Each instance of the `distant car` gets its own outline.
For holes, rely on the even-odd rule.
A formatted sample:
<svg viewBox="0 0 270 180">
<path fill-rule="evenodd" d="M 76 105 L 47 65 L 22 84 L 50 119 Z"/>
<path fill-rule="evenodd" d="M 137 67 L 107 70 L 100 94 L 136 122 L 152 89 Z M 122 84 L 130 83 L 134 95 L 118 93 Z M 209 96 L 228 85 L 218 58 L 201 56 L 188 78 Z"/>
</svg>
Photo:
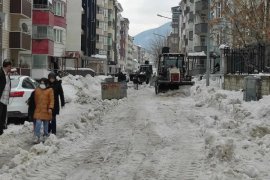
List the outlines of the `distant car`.
<svg viewBox="0 0 270 180">
<path fill-rule="evenodd" d="M 31 94 L 38 85 L 38 83 L 34 80 L 28 76 L 11 76 L 11 89 L 9 103 L 7 109 L 9 118 L 13 118 L 26 119 L 28 116 L 28 108 L 27 101 Z"/>
</svg>

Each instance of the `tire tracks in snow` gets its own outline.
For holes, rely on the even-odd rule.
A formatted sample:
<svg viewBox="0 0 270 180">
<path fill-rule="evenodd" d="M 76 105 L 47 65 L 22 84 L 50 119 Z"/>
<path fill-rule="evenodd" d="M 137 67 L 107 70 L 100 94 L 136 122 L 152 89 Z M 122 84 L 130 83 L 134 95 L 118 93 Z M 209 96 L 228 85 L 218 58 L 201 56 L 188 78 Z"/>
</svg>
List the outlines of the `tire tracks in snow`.
<svg viewBox="0 0 270 180">
<path fill-rule="evenodd" d="M 18 179 L 44 179 L 53 180 L 57 179 L 74 180 L 86 180 L 90 179 L 99 180 L 139 180 L 144 179 L 167 180 L 171 179 L 192 180 L 198 179 L 199 173 L 203 167 L 202 155 L 203 149 L 203 143 L 198 135 L 198 131 L 194 125 L 187 119 L 189 113 L 196 113 L 191 111 L 185 99 L 190 97 L 169 97 L 155 96 L 152 89 L 148 88 L 144 88 L 131 95 L 127 101 L 109 112 L 102 118 L 102 122 L 96 131 L 86 132 L 80 137 L 72 142 L 67 149 L 60 149 L 56 154 L 52 154 L 49 158 L 46 156 L 35 157 L 38 158 L 44 158 L 44 162 L 29 165 L 27 170 L 20 174 L 14 175 Z"/>
</svg>

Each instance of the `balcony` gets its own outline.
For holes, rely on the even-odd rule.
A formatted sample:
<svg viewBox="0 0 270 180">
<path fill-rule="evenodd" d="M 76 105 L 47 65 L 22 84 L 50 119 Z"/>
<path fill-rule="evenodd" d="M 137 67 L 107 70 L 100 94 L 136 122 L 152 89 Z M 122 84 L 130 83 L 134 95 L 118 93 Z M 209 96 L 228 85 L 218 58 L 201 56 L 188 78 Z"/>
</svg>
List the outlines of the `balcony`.
<svg viewBox="0 0 270 180">
<path fill-rule="evenodd" d="M 103 29 L 99 28 L 96 28 L 96 34 L 100 35 L 104 35 L 104 33 Z"/>
<path fill-rule="evenodd" d="M 10 32 L 9 35 L 9 48 L 12 49 L 27 50 L 31 50 L 31 35 L 20 32 Z"/>
<path fill-rule="evenodd" d="M 26 0 L 10 0 L 10 13 L 14 15 L 18 15 L 21 18 L 31 18 L 32 10 L 32 5 L 30 1 Z"/>
<path fill-rule="evenodd" d="M 195 27 L 195 34 L 199 35 L 204 34 L 206 34 L 208 30 L 208 24 L 206 23 L 198 23 L 200 24 L 196 24 Z"/>
<path fill-rule="evenodd" d="M 104 21 L 104 15 L 102 14 L 96 14 L 96 19 L 100 21 Z"/>
<path fill-rule="evenodd" d="M 208 0 L 201 0 L 195 3 L 195 12 L 198 14 L 207 14 L 208 8 Z"/>
<path fill-rule="evenodd" d="M 207 52 L 207 46 L 194 46 L 194 51 L 197 52 L 203 52 L 201 51 Z"/>
</svg>

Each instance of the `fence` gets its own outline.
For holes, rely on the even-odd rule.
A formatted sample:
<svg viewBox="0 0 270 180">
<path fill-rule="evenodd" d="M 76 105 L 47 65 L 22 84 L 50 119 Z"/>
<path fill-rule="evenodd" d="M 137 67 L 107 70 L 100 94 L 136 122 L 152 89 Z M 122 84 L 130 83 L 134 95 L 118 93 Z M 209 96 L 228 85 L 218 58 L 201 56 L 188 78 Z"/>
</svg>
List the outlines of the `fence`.
<svg viewBox="0 0 270 180">
<path fill-rule="evenodd" d="M 266 73 L 270 73 L 270 44 L 259 44 L 255 45 L 251 45 L 244 48 L 234 49 L 226 49 L 224 50 L 224 54 L 227 59 L 227 73 L 230 74 L 247 74 Z"/>
</svg>

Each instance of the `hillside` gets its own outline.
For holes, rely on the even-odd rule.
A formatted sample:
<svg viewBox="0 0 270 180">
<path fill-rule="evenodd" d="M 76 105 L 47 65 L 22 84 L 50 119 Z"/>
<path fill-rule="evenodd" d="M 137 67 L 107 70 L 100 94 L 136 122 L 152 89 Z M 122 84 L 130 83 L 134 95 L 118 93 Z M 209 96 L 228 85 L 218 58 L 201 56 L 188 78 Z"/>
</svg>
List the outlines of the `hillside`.
<svg viewBox="0 0 270 180">
<path fill-rule="evenodd" d="M 163 36 L 167 36 L 171 31 L 171 25 L 170 27 L 171 22 L 169 22 L 157 28 L 152 29 L 144 31 L 140 33 L 134 37 L 134 42 L 136 45 L 140 45 L 142 47 L 146 49 L 150 49 L 151 41 L 152 39 L 160 37 L 159 36 L 154 34 L 158 34 Z"/>
</svg>

